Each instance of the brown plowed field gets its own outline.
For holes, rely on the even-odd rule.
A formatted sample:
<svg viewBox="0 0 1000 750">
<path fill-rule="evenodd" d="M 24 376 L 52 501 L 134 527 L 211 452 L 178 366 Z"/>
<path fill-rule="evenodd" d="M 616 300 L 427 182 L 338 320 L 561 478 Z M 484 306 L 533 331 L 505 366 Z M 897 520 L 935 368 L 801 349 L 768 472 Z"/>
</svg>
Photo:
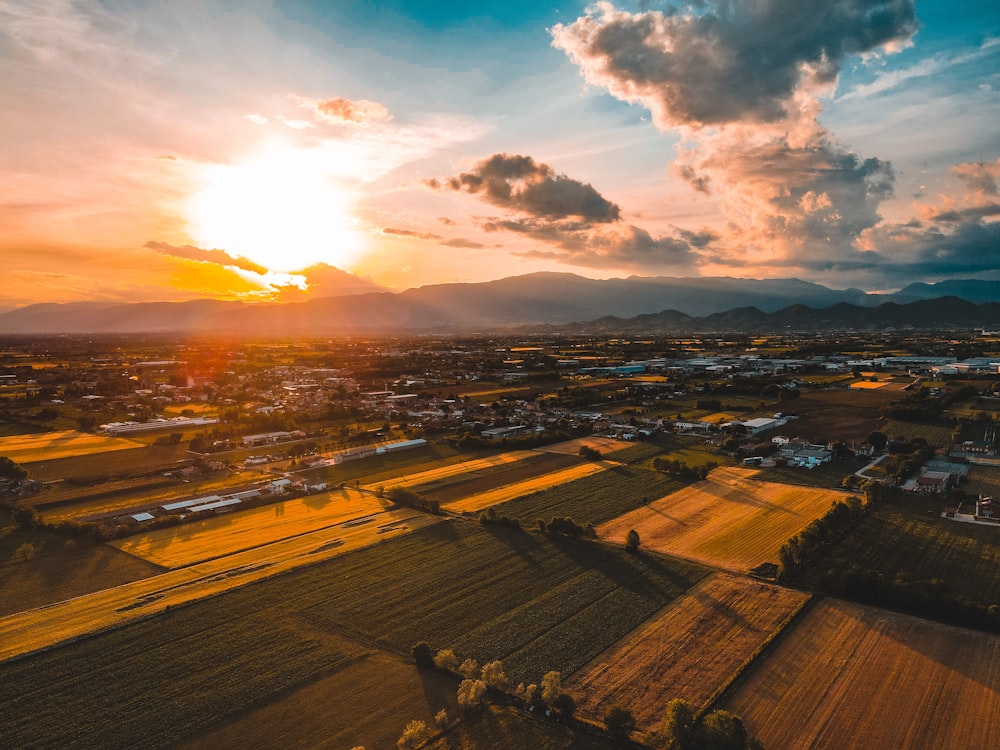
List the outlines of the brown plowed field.
<svg viewBox="0 0 1000 750">
<path fill-rule="evenodd" d="M 756 481 L 757 471 L 738 468 L 720 468 L 713 471 L 708 479 L 694 484 L 599 526 L 597 534 L 600 538 L 623 543 L 629 529 L 638 531 L 642 547 L 664 553 L 678 555 L 728 569 L 743 572 L 765 562 L 777 562 L 777 553 L 782 544 L 828 510 L 832 502 L 846 496 L 840 491 Z"/>
<path fill-rule="evenodd" d="M 632 633 L 574 675 L 567 688 L 577 699 L 582 713 L 599 718 L 614 704 L 625 706 L 633 713 L 641 730 L 655 730 L 663 715 L 664 706 L 673 698 L 683 698 L 699 709 L 734 678 L 741 666 L 777 634 L 809 598 L 808 594 L 746 578 L 717 573 L 704 580 L 670 605 L 655 619 Z"/>
<path fill-rule="evenodd" d="M 850 441 L 864 440 L 870 432 L 878 429 L 886 421 L 880 417 L 881 408 L 889 402 L 904 397 L 905 393 L 894 390 L 881 389 L 851 390 L 837 388 L 831 390 L 807 391 L 800 397 L 783 405 L 788 413 L 797 414 L 799 418 L 786 424 L 779 432 L 789 436 L 798 436 L 815 442 L 843 440 Z"/>
<path fill-rule="evenodd" d="M 752 669 L 722 706 L 742 717 L 750 733 L 759 737 L 767 748 L 826 750 L 841 750 L 962 748 L 966 750 L 993 750 L 1000 735 L 1000 636 L 949 626 L 845 602 L 825 600 L 804 615 L 761 664 Z"/>
</svg>

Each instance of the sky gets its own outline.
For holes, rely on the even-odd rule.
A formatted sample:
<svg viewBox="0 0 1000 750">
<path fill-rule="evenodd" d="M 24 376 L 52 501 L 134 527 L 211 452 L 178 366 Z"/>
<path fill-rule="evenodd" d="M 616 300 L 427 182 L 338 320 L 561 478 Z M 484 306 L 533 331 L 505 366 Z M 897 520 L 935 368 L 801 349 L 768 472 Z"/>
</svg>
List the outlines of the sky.
<svg viewBox="0 0 1000 750">
<path fill-rule="evenodd" d="M 183 300 L 197 298 L 296 301 L 338 293 L 481 281 L 540 271 L 570 272 L 593 278 L 637 276 L 716 276 L 805 279 L 833 287 L 884 291 L 951 278 L 1000 278 L 1000 4 L 993 0 L 731 0 L 512 3 L 507 1 L 315 0 L 0 0 L 0 255 L 5 265 L 0 310 L 42 302 Z"/>
</svg>

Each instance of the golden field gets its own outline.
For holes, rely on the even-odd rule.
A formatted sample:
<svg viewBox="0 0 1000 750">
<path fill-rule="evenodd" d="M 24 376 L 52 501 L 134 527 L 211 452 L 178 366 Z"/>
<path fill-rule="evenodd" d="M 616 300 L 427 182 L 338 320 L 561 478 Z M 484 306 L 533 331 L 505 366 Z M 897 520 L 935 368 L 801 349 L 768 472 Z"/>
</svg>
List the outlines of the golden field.
<svg viewBox="0 0 1000 750">
<path fill-rule="evenodd" d="M 363 525 L 341 524 L 146 578 L 44 607 L 0 618 L 0 661 L 75 639 L 160 613 L 171 607 L 211 596 L 306 565 L 312 564 L 440 522 L 439 518 L 402 509 L 380 512 Z"/>
<path fill-rule="evenodd" d="M 599 473 L 620 464 L 609 461 L 595 461 L 578 464 L 574 466 L 503 486 L 446 503 L 444 507 L 453 512 L 474 512 L 543 490 Z"/>
<path fill-rule="evenodd" d="M 574 675 L 567 687 L 578 700 L 580 711 L 595 718 L 601 718 L 609 707 L 616 704 L 626 707 L 633 713 L 641 730 L 655 730 L 663 718 L 663 708 L 671 699 L 682 698 L 700 710 L 735 677 L 746 661 L 756 655 L 791 619 L 809 599 L 808 594 L 746 578 L 717 573 L 700 582 L 645 625 L 631 633 Z"/>
<path fill-rule="evenodd" d="M 517 450 L 477 459 L 453 463 L 435 468 L 402 476 L 382 482 L 364 485 L 365 489 L 374 491 L 382 488 L 389 489 L 398 487 L 407 488 L 427 484 L 444 479 L 523 460 L 535 455 L 533 451 L 527 450 Z"/>
<path fill-rule="evenodd" d="M 146 447 L 143 444 L 123 438 L 98 435 L 71 430 L 52 432 L 34 433 L 0 437 L 0 455 L 6 456 L 15 462 L 21 464 L 94 454 L 125 449 Z"/>
<path fill-rule="evenodd" d="M 223 556 L 381 513 L 386 507 L 374 494 L 347 489 L 337 490 L 273 503 L 236 512 L 219 514 L 200 520 L 135 535 L 112 543 L 121 550 L 166 568 L 176 568 Z"/>
<path fill-rule="evenodd" d="M 643 548 L 680 556 L 728 569 L 743 572 L 765 562 L 775 562 L 781 545 L 826 511 L 834 500 L 844 499 L 844 492 L 754 480 L 758 471 L 739 468 L 718 468 L 706 480 L 698 482 L 603 524 L 597 528 L 599 538 L 623 543 L 629 529 L 637 530 Z"/>
<path fill-rule="evenodd" d="M 823 600 L 806 613 L 760 665 L 751 669 L 722 707 L 741 716 L 751 734 L 757 735 L 768 748 L 839 750 L 962 748 L 966 750 L 992 750 L 1000 736 L 1000 636 L 959 628 L 835 600 Z"/>
</svg>

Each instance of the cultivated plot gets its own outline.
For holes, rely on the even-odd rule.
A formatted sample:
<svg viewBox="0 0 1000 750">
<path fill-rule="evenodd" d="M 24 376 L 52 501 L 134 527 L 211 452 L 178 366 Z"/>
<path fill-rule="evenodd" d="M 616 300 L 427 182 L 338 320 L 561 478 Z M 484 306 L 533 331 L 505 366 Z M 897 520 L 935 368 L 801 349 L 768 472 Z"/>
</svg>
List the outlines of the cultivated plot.
<svg viewBox="0 0 1000 750">
<path fill-rule="evenodd" d="M 700 709 L 735 677 L 744 663 L 758 653 L 791 619 L 809 599 L 808 594 L 750 579 L 717 573 L 704 580 L 673 602 L 655 619 L 630 634 L 577 673 L 566 686 L 576 698 L 581 712 L 600 719 L 611 705 L 623 705 L 633 713 L 641 730 L 655 730 L 663 718 L 664 706 L 672 699 L 680 697 Z"/>
<path fill-rule="evenodd" d="M 282 501 L 237 512 L 224 514 L 177 526 L 164 528 L 133 536 L 111 543 L 122 550 L 166 568 L 176 568 L 219 557 L 348 522 L 372 517 L 385 509 L 383 502 L 372 494 L 346 489 L 338 490 Z"/>
<path fill-rule="evenodd" d="M 365 489 L 377 490 L 383 487 L 387 489 L 396 487 L 409 488 L 440 481 L 445 479 L 527 459 L 535 455 L 533 451 L 525 450 L 517 450 L 503 453 L 483 458 L 455 463 L 423 471 L 412 473 L 375 484 L 364 485 Z"/>
<path fill-rule="evenodd" d="M 620 465 L 609 461 L 596 461 L 579 464 L 571 467 L 479 493 L 445 504 L 446 509 L 456 512 L 476 512 L 495 505 L 569 482 L 594 475 Z"/>
<path fill-rule="evenodd" d="M 24 434 L 0 437 L 0 454 L 20 464 L 51 460 L 133 448 L 142 448 L 146 445 L 127 439 L 84 433 L 74 430 Z"/>
<path fill-rule="evenodd" d="M 722 706 L 742 717 L 749 731 L 770 748 L 810 748 L 816 750 L 962 748 L 985 750 L 995 747 L 1000 731 L 1000 636 L 953 627 L 845 602 L 826 600 L 810 609 L 761 664 L 753 667 Z"/>
<path fill-rule="evenodd" d="M 592 437 L 588 436 L 538 448 L 539 451 L 559 453 L 571 455 L 578 455 L 581 447 L 590 447 L 603 453 L 611 453 L 629 446 L 630 442 L 607 437 Z"/>
<path fill-rule="evenodd" d="M 342 555 L 440 522 L 439 518 L 402 509 L 383 512 L 358 522 L 350 521 L 202 563 L 171 571 L 41 608 L 0 618 L 0 630 L 5 636 L 0 642 L 0 661 L 109 629 L 164 612 L 172 607 L 212 596 L 301 567 Z"/>
<path fill-rule="evenodd" d="M 713 471 L 707 480 L 701 481 L 601 525 L 598 529 L 598 537 L 623 543 L 628 530 L 635 529 L 644 548 L 694 559 L 731 570 L 745 571 L 765 562 L 775 562 L 781 545 L 828 509 L 833 501 L 843 499 L 845 495 L 840 491 L 756 481 L 756 471 L 737 468 L 721 468 Z"/>
</svg>

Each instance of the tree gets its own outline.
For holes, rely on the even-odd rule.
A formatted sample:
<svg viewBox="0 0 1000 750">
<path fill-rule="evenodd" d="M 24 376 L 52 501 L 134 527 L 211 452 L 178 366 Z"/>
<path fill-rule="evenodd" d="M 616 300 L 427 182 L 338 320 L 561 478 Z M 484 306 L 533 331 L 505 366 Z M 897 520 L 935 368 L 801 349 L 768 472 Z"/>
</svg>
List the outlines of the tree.
<svg viewBox="0 0 1000 750">
<path fill-rule="evenodd" d="M 625 548 L 627 552 L 634 553 L 638 551 L 640 544 L 640 539 L 638 534 L 634 529 L 630 529 L 627 533 L 625 540 Z"/>
<path fill-rule="evenodd" d="M 873 431 L 868 436 L 866 440 L 869 444 L 879 452 L 884 451 L 889 441 L 886 435 L 879 431 Z"/>
<path fill-rule="evenodd" d="M 632 732 L 636 726 L 636 722 L 634 717 L 629 710 L 618 705 L 614 705 L 608 709 L 604 718 L 604 722 L 609 736 L 618 741 L 623 742 L 628 741 Z"/>
<path fill-rule="evenodd" d="M 508 685 L 508 680 L 504 672 L 502 663 L 499 659 L 494 661 L 484 664 L 481 670 L 481 679 L 488 687 L 500 690 L 505 690 Z"/>
<path fill-rule="evenodd" d="M 418 667 L 434 667 L 434 657 L 431 648 L 427 642 L 422 641 L 415 644 L 412 648 L 412 655 Z"/>
<path fill-rule="evenodd" d="M 471 679 L 478 673 L 479 669 L 478 662 L 470 658 L 466 658 L 459 666 L 457 671 L 465 677 Z"/>
<path fill-rule="evenodd" d="M 740 717 L 723 710 L 715 710 L 706 716 L 702 721 L 703 747 L 707 750 L 746 750 L 748 737 L 746 730 Z"/>
<path fill-rule="evenodd" d="M 544 703 L 551 706 L 562 691 L 561 680 L 561 673 L 557 671 L 550 671 L 544 675 L 541 681 L 541 697 Z"/>
<path fill-rule="evenodd" d="M 27 471 L 22 467 L 7 456 L 0 456 L 0 478 L 10 479 L 18 482 L 24 479 L 27 475 Z"/>
<path fill-rule="evenodd" d="M 439 669 L 447 671 L 456 671 L 458 667 L 459 663 L 457 658 L 453 651 L 449 649 L 442 649 L 434 656 L 434 665 Z"/>
<path fill-rule="evenodd" d="M 430 733 L 424 721 L 414 720 L 408 723 L 405 728 L 397 743 L 397 747 L 403 750 L 409 750 L 417 747 L 430 737 Z"/>
<path fill-rule="evenodd" d="M 481 701 L 487 688 L 486 683 L 481 680 L 471 679 L 465 679 L 460 683 L 457 694 L 457 701 L 460 707 L 464 710 L 468 710 L 478 705 Z"/>
<path fill-rule="evenodd" d="M 665 740 L 665 747 L 671 750 L 694 750 L 697 744 L 697 739 L 695 729 L 694 711 L 688 702 L 682 699 L 674 699 L 667 704 L 663 727 L 663 733 Z"/>
</svg>

